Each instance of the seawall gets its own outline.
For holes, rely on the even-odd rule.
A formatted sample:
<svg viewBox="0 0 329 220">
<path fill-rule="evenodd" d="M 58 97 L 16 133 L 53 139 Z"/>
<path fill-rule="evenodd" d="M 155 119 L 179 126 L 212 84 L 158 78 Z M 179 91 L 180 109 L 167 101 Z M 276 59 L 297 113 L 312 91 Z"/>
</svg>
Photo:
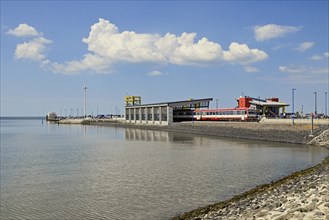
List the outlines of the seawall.
<svg viewBox="0 0 329 220">
<path fill-rule="evenodd" d="M 305 144 L 309 143 L 314 144 L 318 144 L 318 142 L 311 142 L 313 138 L 315 138 L 329 128 L 329 125 L 324 125 L 320 124 L 314 126 L 313 136 L 310 136 L 311 132 L 311 126 L 306 124 L 297 124 L 293 126 L 290 124 L 274 124 L 268 123 L 246 122 L 189 122 L 173 123 L 168 126 L 150 125 L 140 125 L 120 123 L 110 122 L 100 122 L 92 121 L 90 125 L 107 126 L 127 127 L 134 128 L 156 130 L 161 130 L 177 132 L 182 132 L 201 135 L 207 135 L 221 137 L 236 138 L 256 140 L 270 141 L 290 143 L 301 144 Z M 322 145 L 329 145 L 329 141 L 324 138 L 322 141 Z"/>
</svg>

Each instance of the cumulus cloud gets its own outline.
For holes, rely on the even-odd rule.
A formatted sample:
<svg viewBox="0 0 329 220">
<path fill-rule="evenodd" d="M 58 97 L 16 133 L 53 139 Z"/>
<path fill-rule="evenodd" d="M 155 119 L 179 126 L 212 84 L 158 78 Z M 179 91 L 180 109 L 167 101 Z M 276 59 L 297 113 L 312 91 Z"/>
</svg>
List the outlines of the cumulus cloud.
<svg viewBox="0 0 329 220">
<path fill-rule="evenodd" d="M 313 47 L 314 46 L 314 42 L 304 42 L 300 44 L 299 45 L 296 49 L 297 50 L 301 52 L 303 52 Z"/>
<path fill-rule="evenodd" d="M 251 49 L 245 44 L 241 44 L 234 42 L 230 44 L 229 49 L 228 51 L 224 51 L 223 53 L 223 57 L 225 61 L 228 61 L 232 63 L 249 64 L 257 62 L 263 60 L 265 60 L 268 56 L 265 52 L 258 49 Z"/>
<path fill-rule="evenodd" d="M 43 37 L 39 37 L 29 41 L 21 43 L 16 46 L 15 54 L 15 58 L 18 59 L 27 59 L 35 61 L 46 61 L 47 59 L 45 53 L 46 49 L 46 45 L 51 43 L 53 42 Z"/>
<path fill-rule="evenodd" d="M 126 62 L 136 63 L 139 62 L 146 62 L 167 63 L 179 65 L 210 65 L 216 63 L 223 63 L 227 62 L 232 63 L 242 64 L 242 65 L 261 61 L 269 57 L 264 51 L 250 48 L 245 44 L 241 44 L 234 42 L 229 46 L 229 50 L 224 51 L 219 43 L 210 41 L 204 37 L 196 41 L 196 33 L 183 33 L 179 35 L 168 33 L 162 36 L 154 34 L 137 33 L 133 31 L 126 31 L 120 32 L 117 26 L 104 19 L 100 18 L 98 23 L 93 24 L 88 37 L 83 38 L 83 42 L 87 44 L 89 52 L 94 55 L 103 58 L 107 63 Z M 60 69 L 67 70 L 67 69 L 80 71 L 81 67 L 77 65 L 80 61 L 74 61 L 61 64 Z M 90 66 L 81 65 L 94 70 L 94 64 L 90 63 Z"/>
<path fill-rule="evenodd" d="M 326 52 L 323 54 L 325 57 L 329 57 L 329 52 Z"/>
<path fill-rule="evenodd" d="M 98 73 L 108 73 L 111 66 L 111 63 L 106 60 L 102 57 L 95 55 L 90 54 L 86 54 L 83 59 L 79 61 L 74 61 L 76 60 L 65 62 L 64 64 L 60 64 L 56 62 L 54 62 L 50 63 L 49 68 L 52 71 L 56 73 L 72 74 L 76 74 L 80 72 L 81 71 L 91 71 L 91 72 L 95 71 Z"/>
<path fill-rule="evenodd" d="M 163 73 L 159 71 L 152 71 L 147 74 L 149 76 L 159 76 L 163 75 Z"/>
<path fill-rule="evenodd" d="M 275 38 L 282 37 L 287 34 L 290 33 L 294 33 L 299 31 L 300 29 L 301 31 L 301 27 L 291 26 L 287 26 L 272 24 L 266 24 L 268 25 L 260 26 L 256 26 L 254 27 L 254 31 L 255 37 L 257 41 L 264 41 L 269 40 Z"/>
<path fill-rule="evenodd" d="M 49 62 L 48 67 L 51 71 L 58 73 L 70 74 L 85 71 L 93 71 L 99 73 L 109 72 L 115 63 L 136 63 L 147 62 L 164 64 L 187 65 L 196 65 L 205 66 L 225 63 L 246 65 L 264 60 L 268 57 L 267 53 L 258 49 L 251 48 L 246 44 L 241 44 L 233 41 L 225 51 L 220 44 L 209 40 L 205 36 L 198 40 L 196 33 L 183 33 L 179 35 L 168 33 L 163 35 L 144 33 L 137 33 L 133 31 L 119 31 L 118 27 L 107 20 L 100 18 L 98 22 L 92 25 L 88 36 L 81 40 L 88 46 L 88 52 L 84 55 L 82 59 L 69 61 L 63 63 Z M 16 57 L 34 60 L 45 60 L 45 46 L 52 42 L 42 37 L 32 26 L 36 37 L 32 40 L 18 45 L 16 52 Z"/>
<path fill-rule="evenodd" d="M 7 33 L 7 34 L 12 35 L 18 37 L 35 37 L 42 36 L 42 34 L 38 32 L 35 28 L 26 24 L 20 24 L 19 26 L 14 29 L 10 29 Z"/>
</svg>

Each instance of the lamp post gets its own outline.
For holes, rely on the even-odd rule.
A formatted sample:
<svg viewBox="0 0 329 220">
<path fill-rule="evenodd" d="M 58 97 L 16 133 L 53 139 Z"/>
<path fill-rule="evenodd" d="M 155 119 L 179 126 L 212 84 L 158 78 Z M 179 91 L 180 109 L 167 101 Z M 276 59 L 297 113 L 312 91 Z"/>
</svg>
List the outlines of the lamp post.
<svg viewBox="0 0 329 220">
<path fill-rule="evenodd" d="M 317 114 L 317 92 L 314 92 L 315 98 L 315 112 L 314 113 L 316 117 Z"/>
<path fill-rule="evenodd" d="M 83 87 L 84 93 L 84 116 L 86 119 L 86 92 L 88 88 L 85 86 Z"/>
<path fill-rule="evenodd" d="M 292 125 L 294 125 L 294 118 L 295 116 L 294 113 L 295 115 L 294 110 L 294 91 L 297 89 L 293 88 L 292 91 Z"/>
<path fill-rule="evenodd" d="M 220 100 L 216 99 L 216 109 L 218 109 L 218 101 Z"/>
<path fill-rule="evenodd" d="M 329 93 L 325 92 L 325 116 L 329 115 L 327 113 L 327 94 Z"/>
</svg>

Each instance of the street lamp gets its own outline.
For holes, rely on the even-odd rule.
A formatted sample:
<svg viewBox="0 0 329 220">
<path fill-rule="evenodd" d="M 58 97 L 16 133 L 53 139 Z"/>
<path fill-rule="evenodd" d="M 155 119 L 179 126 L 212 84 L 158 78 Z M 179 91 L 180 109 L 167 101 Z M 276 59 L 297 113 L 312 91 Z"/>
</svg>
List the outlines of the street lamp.
<svg viewBox="0 0 329 220">
<path fill-rule="evenodd" d="M 294 110 L 294 91 L 297 89 L 293 88 L 292 91 L 292 125 L 294 125 L 294 118 L 295 116 L 294 113 L 295 115 Z"/>
<path fill-rule="evenodd" d="M 84 93 L 84 116 L 86 119 L 86 92 L 88 88 L 85 86 L 83 87 Z"/>
<path fill-rule="evenodd" d="M 317 92 L 314 92 L 315 98 L 315 112 L 314 112 L 316 116 L 317 114 Z"/>
<path fill-rule="evenodd" d="M 329 93 L 325 92 L 325 116 L 329 115 L 327 113 L 327 94 Z"/>
<path fill-rule="evenodd" d="M 218 101 L 220 100 L 216 99 L 216 109 L 218 109 Z"/>
</svg>

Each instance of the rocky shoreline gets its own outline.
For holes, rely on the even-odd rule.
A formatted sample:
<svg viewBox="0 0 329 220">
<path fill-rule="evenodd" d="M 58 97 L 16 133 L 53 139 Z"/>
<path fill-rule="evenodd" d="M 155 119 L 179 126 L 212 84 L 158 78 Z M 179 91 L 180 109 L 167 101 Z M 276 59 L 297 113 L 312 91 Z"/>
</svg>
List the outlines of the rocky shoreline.
<svg viewBox="0 0 329 220">
<path fill-rule="evenodd" d="M 173 220 L 191 220 L 240 219 L 274 219 L 278 220 L 291 219 L 320 219 L 329 220 L 329 155 L 322 163 L 314 167 L 294 173 L 280 180 L 267 184 L 259 186 L 244 193 L 236 196 L 229 200 L 188 212 L 178 217 Z"/>
</svg>

